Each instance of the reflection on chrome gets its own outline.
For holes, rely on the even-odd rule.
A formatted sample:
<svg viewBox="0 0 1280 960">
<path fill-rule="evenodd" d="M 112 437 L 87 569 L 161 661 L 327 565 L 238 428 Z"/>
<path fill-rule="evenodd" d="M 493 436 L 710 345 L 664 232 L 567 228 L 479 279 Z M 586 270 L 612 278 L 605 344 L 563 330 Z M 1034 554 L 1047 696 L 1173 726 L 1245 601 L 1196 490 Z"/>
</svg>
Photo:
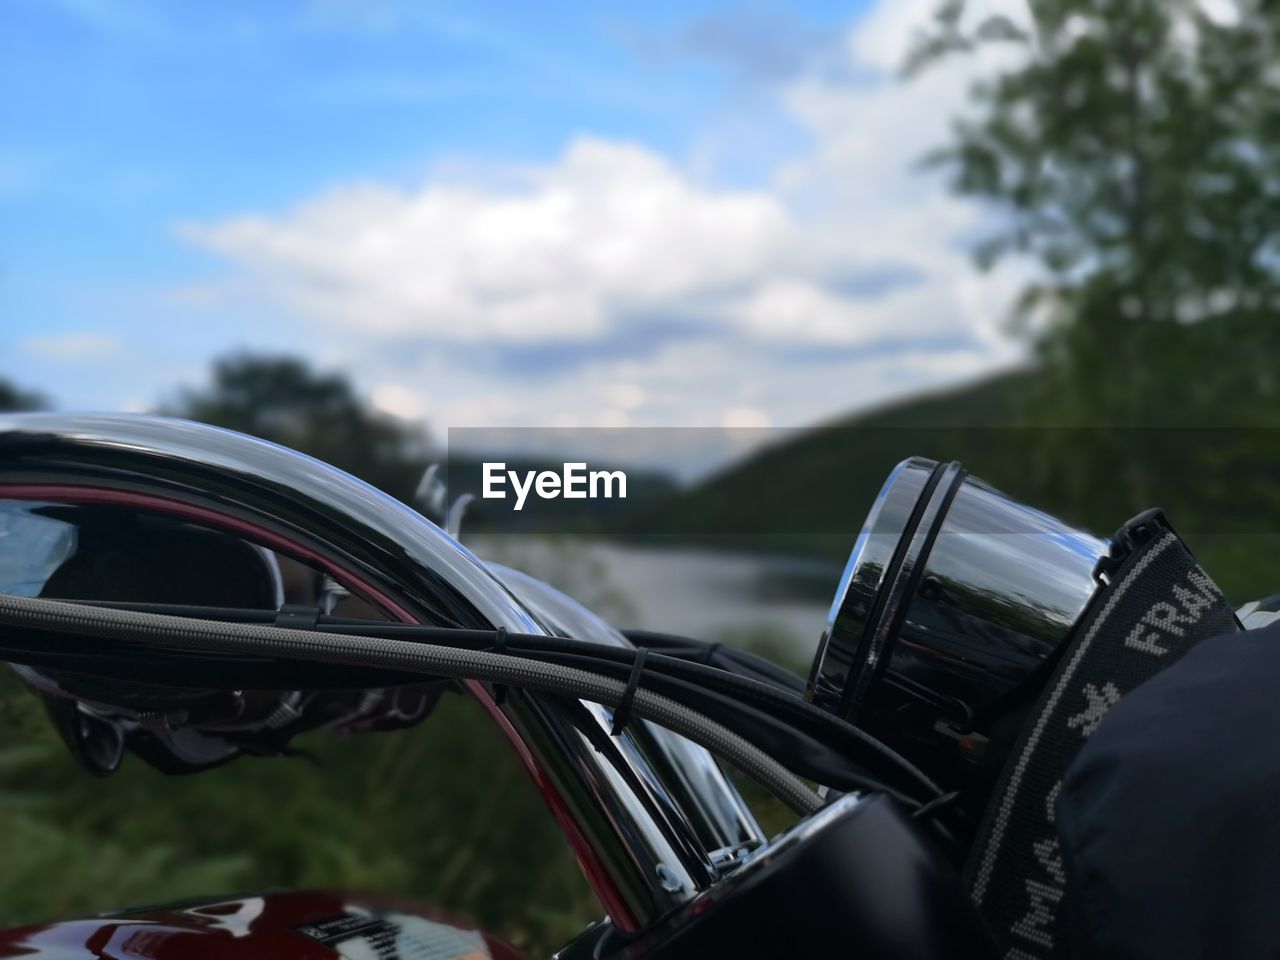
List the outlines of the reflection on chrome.
<svg viewBox="0 0 1280 960">
<path fill-rule="evenodd" d="M 1109 544 L 1013 500 L 963 471 L 959 464 L 912 458 L 898 465 L 882 488 L 856 543 L 840 585 L 809 682 L 809 699 L 902 747 L 911 742 L 913 755 L 936 753 L 937 764 L 961 769 L 961 780 L 981 767 L 983 778 L 998 769 L 1002 754 L 986 745 L 1004 736 L 1003 726 L 1038 686 L 1035 680 L 1052 661 L 1098 588 L 1093 572 Z"/>
</svg>

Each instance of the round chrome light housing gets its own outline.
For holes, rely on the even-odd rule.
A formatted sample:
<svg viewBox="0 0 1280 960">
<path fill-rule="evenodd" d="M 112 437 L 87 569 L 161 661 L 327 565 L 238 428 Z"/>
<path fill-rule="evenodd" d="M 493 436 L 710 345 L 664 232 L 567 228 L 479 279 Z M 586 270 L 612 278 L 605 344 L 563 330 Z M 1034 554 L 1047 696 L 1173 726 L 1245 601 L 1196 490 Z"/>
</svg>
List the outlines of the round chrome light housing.
<svg viewBox="0 0 1280 960">
<path fill-rule="evenodd" d="M 995 773 L 1060 650 L 1099 586 L 1093 571 L 1110 544 L 1012 500 L 964 471 L 960 464 L 913 458 L 901 462 L 886 480 L 859 535 L 838 588 L 810 676 L 808 696 L 816 704 L 874 732 L 949 786 L 976 766 Z"/>
</svg>

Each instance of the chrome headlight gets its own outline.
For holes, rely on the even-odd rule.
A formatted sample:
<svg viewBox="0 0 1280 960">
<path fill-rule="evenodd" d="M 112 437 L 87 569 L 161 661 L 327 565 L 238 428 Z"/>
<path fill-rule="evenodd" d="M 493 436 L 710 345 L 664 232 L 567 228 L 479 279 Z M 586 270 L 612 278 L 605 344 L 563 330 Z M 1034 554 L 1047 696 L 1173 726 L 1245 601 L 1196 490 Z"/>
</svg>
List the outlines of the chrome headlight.
<svg viewBox="0 0 1280 960">
<path fill-rule="evenodd" d="M 1108 543 L 1016 502 L 966 473 L 959 464 L 912 458 L 899 463 L 884 484 L 859 535 L 839 585 L 811 673 L 808 694 L 812 702 L 870 730 L 948 785 L 962 785 L 978 770 L 993 777 L 1063 645 L 1098 587 L 1094 567 L 1107 552 Z"/>
</svg>

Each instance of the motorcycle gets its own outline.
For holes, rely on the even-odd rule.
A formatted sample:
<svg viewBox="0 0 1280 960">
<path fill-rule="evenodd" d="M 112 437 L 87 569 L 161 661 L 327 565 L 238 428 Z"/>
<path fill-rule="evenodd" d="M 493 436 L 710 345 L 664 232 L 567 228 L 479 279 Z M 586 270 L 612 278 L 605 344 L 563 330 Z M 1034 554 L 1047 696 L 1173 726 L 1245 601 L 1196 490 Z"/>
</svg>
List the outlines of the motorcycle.
<svg viewBox="0 0 1280 960">
<path fill-rule="evenodd" d="M 481 562 L 444 529 L 353 477 L 288 449 L 205 425 L 147 416 L 26 414 L 0 418 L 0 654 L 42 701 L 74 760 L 92 776 L 109 776 L 129 752 L 168 774 L 198 773 L 246 755 L 281 756 L 303 731 L 379 732 L 421 724 L 446 690 L 473 696 L 488 712 L 533 778 L 600 903 L 602 918 L 556 954 L 559 959 L 828 956 L 925 958 L 1050 955 L 1053 895 L 1051 789 L 1094 717 L 1089 693 L 1104 676 L 1121 693 L 1150 672 L 1127 637 L 1166 651 L 1242 625 L 1159 512 L 1146 512 L 1103 540 L 1009 499 L 954 464 L 908 458 L 887 479 L 851 551 L 811 673 L 805 679 L 746 652 L 683 637 L 620 631 L 554 588 L 515 569 Z M 421 904 L 316 891 L 289 891 L 189 902 L 0 931 L 0 957 L 519 957 L 517 950 Z M 769 838 L 721 764 L 733 765 L 799 814 L 797 825 Z M 1268 603 L 1241 611 L 1246 621 L 1272 617 Z"/>
</svg>

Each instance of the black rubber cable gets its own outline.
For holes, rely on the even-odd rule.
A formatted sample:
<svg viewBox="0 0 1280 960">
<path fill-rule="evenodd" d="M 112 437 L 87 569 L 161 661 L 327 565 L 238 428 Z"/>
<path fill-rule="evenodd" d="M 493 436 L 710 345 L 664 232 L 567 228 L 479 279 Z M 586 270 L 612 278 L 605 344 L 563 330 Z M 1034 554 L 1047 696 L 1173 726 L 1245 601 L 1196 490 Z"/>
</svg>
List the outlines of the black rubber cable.
<svg viewBox="0 0 1280 960">
<path fill-rule="evenodd" d="M 766 682 L 799 696 L 804 695 L 805 685 L 803 678 L 784 667 L 758 654 L 722 643 L 705 641 L 668 633 L 643 630 L 622 630 L 623 635 L 636 646 L 643 647 L 684 660 L 721 667 L 738 675 Z"/>
<path fill-rule="evenodd" d="M 264 652 L 287 658 L 363 666 L 388 667 L 432 676 L 482 680 L 585 699 L 616 707 L 626 692 L 626 683 L 599 674 L 522 657 L 381 637 L 352 637 L 252 623 L 231 623 L 67 603 L 59 601 L 0 595 L 0 624 L 26 629 L 75 633 L 171 647 L 180 646 L 245 653 Z M 632 708 L 635 715 L 672 729 L 738 767 L 798 813 L 807 814 L 821 806 L 821 800 L 787 768 L 750 742 L 685 705 L 643 688 L 634 692 Z"/>
<path fill-rule="evenodd" d="M 834 750 L 832 746 L 763 708 L 721 692 L 672 675 L 659 672 L 646 665 L 644 687 L 688 705 L 745 736 L 768 752 L 786 758 L 789 767 L 806 778 L 844 792 L 888 792 L 909 808 L 915 808 L 933 796 L 921 798 L 919 784 L 901 785 L 902 777 L 877 776 L 860 763 Z M 626 677 L 628 671 L 621 664 L 601 663 L 589 657 L 562 654 L 555 657 L 555 662 L 599 671 L 618 678 Z"/>
<path fill-rule="evenodd" d="M 925 773 L 875 737 L 769 682 L 698 662 L 708 644 L 664 634 L 639 634 L 640 639 L 656 641 L 646 666 L 645 686 L 654 687 L 663 676 L 686 681 L 680 686 L 665 686 L 671 696 L 679 696 L 716 721 L 777 755 L 785 755 L 805 777 L 842 790 L 863 789 L 870 784 L 901 796 L 918 796 L 921 804 L 944 793 Z M 561 637 L 504 632 L 501 651 L 626 679 L 636 654 L 627 648 Z M 442 644 L 458 649 L 489 650 L 497 647 L 494 630 L 447 628 L 328 616 L 320 616 L 315 628 L 324 633 L 354 636 L 382 636 Z M 274 611 L 120 603 L 93 605 L 109 608 L 248 623 L 272 622 Z M 693 660 L 656 652 L 660 648 L 690 652 Z M 773 668 L 794 678 L 780 667 Z"/>
</svg>

